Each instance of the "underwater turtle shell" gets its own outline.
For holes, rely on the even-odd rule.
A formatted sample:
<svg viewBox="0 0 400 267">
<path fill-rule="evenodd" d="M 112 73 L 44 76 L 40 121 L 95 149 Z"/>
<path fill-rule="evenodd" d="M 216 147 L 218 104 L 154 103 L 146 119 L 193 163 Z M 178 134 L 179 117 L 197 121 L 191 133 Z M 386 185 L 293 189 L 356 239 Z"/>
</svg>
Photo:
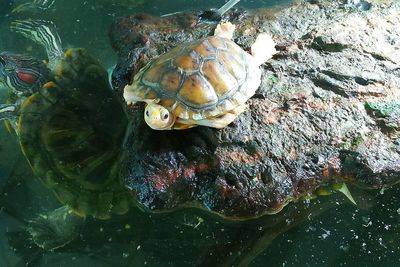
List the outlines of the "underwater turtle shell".
<svg viewBox="0 0 400 267">
<path fill-rule="evenodd" d="M 49 188 L 53 190 L 61 202 L 68 205 L 77 213 L 84 216 L 89 215 L 104 219 L 109 218 L 113 213 L 122 214 L 128 211 L 130 198 L 125 189 L 119 182 L 116 167 L 118 163 L 118 156 L 125 132 L 127 121 L 123 109 L 109 88 L 106 71 L 91 57 L 82 49 L 68 49 L 61 62 L 54 80 L 45 84 L 39 91 L 28 98 L 22 106 L 18 124 L 18 133 L 22 149 L 32 168 L 37 175 Z"/>
<path fill-rule="evenodd" d="M 159 99 L 159 103 L 179 118 L 186 120 L 200 120 L 220 116 L 240 105 L 244 104 L 254 93 L 260 84 L 261 71 L 251 55 L 247 53 L 232 41 L 218 36 L 212 36 L 190 43 L 181 45 L 175 48 L 151 62 L 140 71 L 134 78 L 133 84 L 137 89 L 135 93 L 137 97 L 144 100 Z"/>
</svg>

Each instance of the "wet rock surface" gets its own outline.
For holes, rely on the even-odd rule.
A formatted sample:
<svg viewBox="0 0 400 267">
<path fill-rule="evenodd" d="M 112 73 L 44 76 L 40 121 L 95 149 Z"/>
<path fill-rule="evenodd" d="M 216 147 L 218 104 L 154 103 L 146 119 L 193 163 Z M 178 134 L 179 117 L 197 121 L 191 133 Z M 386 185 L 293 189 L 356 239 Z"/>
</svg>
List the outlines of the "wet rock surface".
<svg viewBox="0 0 400 267">
<path fill-rule="evenodd" d="M 262 84 L 254 97 L 248 101 L 249 108 L 230 125 L 222 130 L 200 127 L 182 131 L 153 131 L 143 122 L 143 106 L 139 105 L 127 109 L 131 120 L 131 128 L 123 149 L 121 177 L 142 206 L 151 210 L 163 210 L 181 206 L 200 206 L 231 218 L 243 219 L 280 211 L 287 203 L 312 192 L 321 185 L 342 181 L 369 188 L 380 188 L 390 186 L 400 181 L 400 59 L 400 4 L 373 4 L 368 11 L 361 12 L 356 8 L 349 8 L 340 1 L 319 2 L 295 4 L 279 11 L 259 10 L 247 13 L 239 22 L 235 41 L 245 49 L 249 48 L 258 32 L 270 32 L 277 43 L 278 54 L 263 67 Z M 196 23 L 182 27 L 176 24 L 174 30 L 167 33 L 149 35 L 132 22 L 132 17 L 117 20 L 111 31 L 111 39 L 121 58 L 114 74 L 114 84 L 119 91 L 131 78 L 130 73 L 150 59 L 180 42 L 190 40 L 209 34 L 215 25 L 209 24 L 197 28 Z M 138 38 L 146 41 L 141 45 L 127 47 Z"/>
</svg>

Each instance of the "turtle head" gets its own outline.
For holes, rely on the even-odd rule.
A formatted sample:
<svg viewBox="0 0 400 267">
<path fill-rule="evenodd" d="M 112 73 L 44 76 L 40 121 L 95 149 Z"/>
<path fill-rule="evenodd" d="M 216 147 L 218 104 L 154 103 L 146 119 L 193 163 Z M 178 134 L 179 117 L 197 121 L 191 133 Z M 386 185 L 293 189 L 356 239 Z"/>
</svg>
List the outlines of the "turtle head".
<svg viewBox="0 0 400 267">
<path fill-rule="evenodd" d="M 42 86 L 46 82 L 47 82 L 50 76 L 50 72 L 44 63 L 32 57 L 20 54 L 15 54 L 7 52 L 2 52 L 0 55 L 0 82 L 2 82 L 8 87 L 17 95 L 24 95 L 26 96 L 31 94 Z"/>
<path fill-rule="evenodd" d="M 160 105 L 153 103 L 148 103 L 145 109 L 144 113 L 144 117 L 146 122 L 152 129 L 157 130 L 163 130 L 172 129 L 172 127 L 175 121 L 175 116 L 171 113 L 164 107 Z"/>
</svg>

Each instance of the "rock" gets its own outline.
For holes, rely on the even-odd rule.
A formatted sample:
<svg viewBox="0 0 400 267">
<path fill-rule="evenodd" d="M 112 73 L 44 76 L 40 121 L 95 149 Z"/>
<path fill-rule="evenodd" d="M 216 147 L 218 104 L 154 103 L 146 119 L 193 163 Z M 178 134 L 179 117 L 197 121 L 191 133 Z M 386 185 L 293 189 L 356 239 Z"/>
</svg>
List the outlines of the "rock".
<svg viewBox="0 0 400 267">
<path fill-rule="evenodd" d="M 399 130 L 400 68 L 400 7 L 399 3 L 375 4 L 366 12 L 343 8 L 343 1 L 312 1 L 312 3 L 299 3 L 278 11 L 256 10 L 237 21 L 236 42 L 247 50 L 258 32 L 271 32 L 277 44 L 278 54 L 263 67 L 264 73 L 261 86 L 255 96 L 248 101 L 249 109 L 238 117 L 231 125 L 221 130 L 199 127 L 183 131 L 153 131 L 143 122 L 143 106 L 128 109 L 131 120 L 131 129 L 125 144 L 120 175 L 141 205 L 150 210 L 161 211 L 181 206 L 200 206 L 233 219 L 243 219 L 279 212 L 286 204 L 310 193 L 322 185 L 342 181 L 369 188 L 380 188 L 394 185 L 400 181 L 400 134 Z M 215 25 L 208 24 L 199 26 L 191 13 L 192 24 L 173 24 L 168 32 L 164 29 L 161 33 L 149 34 L 154 21 L 166 23 L 164 18 L 147 17 L 141 23 L 129 17 L 117 20 L 111 31 L 111 40 L 121 59 L 114 74 L 114 83 L 119 91 L 131 79 L 131 75 L 151 58 L 162 53 L 178 43 L 192 40 L 209 34 Z"/>
</svg>

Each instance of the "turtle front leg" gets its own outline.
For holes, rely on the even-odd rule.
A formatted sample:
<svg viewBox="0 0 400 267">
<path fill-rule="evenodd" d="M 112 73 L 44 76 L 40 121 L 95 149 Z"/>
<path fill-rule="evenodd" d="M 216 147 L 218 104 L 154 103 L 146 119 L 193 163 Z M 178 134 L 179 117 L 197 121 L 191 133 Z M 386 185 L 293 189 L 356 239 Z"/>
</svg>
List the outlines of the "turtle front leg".
<svg viewBox="0 0 400 267">
<path fill-rule="evenodd" d="M 13 120 L 17 118 L 17 106 L 13 104 L 0 104 L 0 121 L 3 120 Z"/>
<path fill-rule="evenodd" d="M 220 129 L 225 127 L 234 121 L 238 115 L 245 111 L 247 109 L 247 105 L 243 103 L 243 105 L 238 106 L 233 110 L 232 110 L 221 116 L 220 117 L 194 121 L 194 124 Z"/>
</svg>

